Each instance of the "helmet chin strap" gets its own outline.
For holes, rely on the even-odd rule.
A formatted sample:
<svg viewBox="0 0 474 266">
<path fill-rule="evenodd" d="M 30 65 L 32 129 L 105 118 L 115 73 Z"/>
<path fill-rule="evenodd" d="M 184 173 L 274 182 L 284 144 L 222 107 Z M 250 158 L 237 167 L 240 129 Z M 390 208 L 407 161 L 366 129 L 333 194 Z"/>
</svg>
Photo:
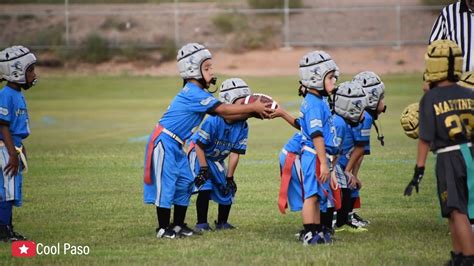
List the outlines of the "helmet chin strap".
<svg viewBox="0 0 474 266">
<path fill-rule="evenodd" d="M 374 121 L 378 119 L 378 117 L 377 110 L 370 109 L 366 109 L 366 110 L 372 117 Z"/>
<path fill-rule="evenodd" d="M 305 97 L 307 93 L 307 88 L 303 85 L 302 85 L 301 81 L 299 82 L 300 84 L 298 91 L 298 96 L 300 96 Z"/>
<path fill-rule="evenodd" d="M 318 90 L 319 94 L 322 96 L 328 97 L 329 96 L 328 92 L 324 89 L 322 90 Z"/>
<path fill-rule="evenodd" d="M 218 78 L 215 77 L 211 78 L 211 79 L 209 83 L 211 85 L 215 85 L 217 81 L 217 79 Z M 216 89 L 212 91 L 210 90 L 209 89 L 210 86 L 207 86 L 207 83 L 204 87 L 211 93 L 214 93 L 218 90 L 217 86 Z M 205 83 L 206 83 L 204 79 L 202 78 L 203 79 L 199 79 L 201 80 Z"/>
<path fill-rule="evenodd" d="M 21 88 L 25 90 L 27 90 L 34 86 L 36 84 L 38 79 L 34 79 L 31 83 L 21 84 L 20 85 Z"/>
<path fill-rule="evenodd" d="M 377 138 L 380 142 L 383 147 L 384 145 L 384 136 L 382 132 L 382 129 L 380 121 L 379 122 L 380 126 L 380 130 L 379 132 L 379 128 L 376 123 L 375 119 L 374 118 L 373 123 L 375 130 L 376 128 Z"/>
</svg>

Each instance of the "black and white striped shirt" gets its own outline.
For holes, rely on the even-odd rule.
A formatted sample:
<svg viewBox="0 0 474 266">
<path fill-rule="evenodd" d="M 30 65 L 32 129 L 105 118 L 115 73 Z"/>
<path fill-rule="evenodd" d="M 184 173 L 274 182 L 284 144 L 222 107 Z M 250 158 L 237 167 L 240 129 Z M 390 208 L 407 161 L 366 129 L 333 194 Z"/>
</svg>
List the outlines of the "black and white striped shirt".
<svg viewBox="0 0 474 266">
<path fill-rule="evenodd" d="M 474 71 L 474 39 L 473 41 L 474 33 L 474 12 L 470 10 L 464 0 L 461 1 L 447 6 L 444 8 L 433 26 L 429 42 L 432 42 L 439 39 L 447 39 L 456 42 L 461 49 L 462 50 L 464 59 L 463 72 Z"/>
</svg>

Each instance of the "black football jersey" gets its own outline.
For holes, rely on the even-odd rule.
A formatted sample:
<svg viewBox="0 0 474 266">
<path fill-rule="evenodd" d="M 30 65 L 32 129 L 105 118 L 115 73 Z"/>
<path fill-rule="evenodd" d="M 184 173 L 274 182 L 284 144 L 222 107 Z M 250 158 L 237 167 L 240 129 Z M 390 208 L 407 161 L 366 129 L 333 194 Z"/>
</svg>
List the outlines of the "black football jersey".
<svg viewBox="0 0 474 266">
<path fill-rule="evenodd" d="M 436 150 L 445 147 L 470 142 L 472 142 L 473 137 L 474 119 L 474 90 L 454 84 L 446 87 L 436 87 L 425 93 L 420 102 L 419 107 L 419 135 L 421 139 L 431 143 L 431 149 Z"/>
</svg>

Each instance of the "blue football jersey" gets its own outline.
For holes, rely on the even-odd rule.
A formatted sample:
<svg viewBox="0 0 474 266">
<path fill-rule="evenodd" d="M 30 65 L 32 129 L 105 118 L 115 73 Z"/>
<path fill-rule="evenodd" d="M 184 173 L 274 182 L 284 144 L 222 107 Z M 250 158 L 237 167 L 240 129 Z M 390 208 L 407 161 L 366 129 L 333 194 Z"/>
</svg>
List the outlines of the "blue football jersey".
<svg viewBox="0 0 474 266">
<path fill-rule="evenodd" d="M 298 132 L 294 134 L 285 145 L 284 148 L 286 151 L 297 154 L 301 154 L 302 144 L 301 145 L 302 136 L 301 132 Z"/>
<path fill-rule="evenodd" d="M 5 86 L 0 92 L 0 120 L 1 120 L 9 125 L 9 130 L 11 134 L 13 139 L 14 145 L 18 147 L 22 145 L 22 140 L 28 137 L 30 133 L 29 120 L 25 98 L 21 92 L 13 89 L 7 86 Z M 0 131 L 0 141 L 5 139 Z"/>
<path fill-rule="evenodd" d="M 172 101 L 167 110 L 163 115 L 159 122 L 164 127 L 178 136 L 181 140 L 186 141 L 192 134 L 192 130 L 202 122 L 206 113 L 212 113 L 221 102 L 208 92 L 200 88 L 195 84 L 188 82 L 176 96 Z"/>
<path fill-rule="evenodd" d="M 347 130 L 342 142 L 342 150 L 341 155 L 339 159 L 339 163 L 344 166 L 346 166 L 350 158 L 352 151 L 356 145 L 364 145 L 365 154 L 366 153 L 370 152 L 370 131 L 372 124 L 372 117 L 366 112 L 364 112 L 364 119 L 361 123 L 354 127 L 347 124 Z"/>
<path fill-rule="evenodd" d="M 247 148 L 248 130 L 248 126 L 246 121 L 238 121 L 231 123 L 227 123 L 221 116 L 211 116 L 206 118 L 201 127 L 191 138 L 195 143 L 200 143 L 208 160 L 217 161 L 222 161 L 232 152 L 240 154 L 245 154 Z"/>
<path fill-rule="evenodd" d="M 364 112 L 364 119 L 358 126 L 353 128 L 354 136 L 355 145 L 362 144 L 364 145 L 364 150 L 365 154 L 370 154 L 370 136 L 373 119 L 371 115 L 367 112 Z"/>
<path fill-rule="evenodd" d="M 331 116 L 331 121 L 330 132 L 327 134 L 325 134 L 325 148 L 327 153 L 331 155 L 336 155 L 341 154 L 342 148 L 342 142 L 345 136 L 347 128 L 347 124 L 344 119 L 340 116 L 336 114 Z"/>
<path fill-rule="evenodd" d="M 365 154 L 370 154 L 370 139 L 371 129 L 373 122 L 373 118 L 368 112 L 364 112 L 364 119 L 361 126 L 361 137 L 366 143 L 364 147 Z"/>
<path fill-rule="evenodd" d="M 327 134 L 330 132 L 331 122 L 331 113 L 328 104 L 324 101 L 322 97 L 314 95 L 315 94 L 308 93 L 305 97 L 301 105 L 300 112 L 300 117 L 301 131 L 303 136 L 302 140 L 302 144 L 309 147 L 314 148 L 312 139 L 318 136 L 323 136 L 325 139 Z"/>
</svg>

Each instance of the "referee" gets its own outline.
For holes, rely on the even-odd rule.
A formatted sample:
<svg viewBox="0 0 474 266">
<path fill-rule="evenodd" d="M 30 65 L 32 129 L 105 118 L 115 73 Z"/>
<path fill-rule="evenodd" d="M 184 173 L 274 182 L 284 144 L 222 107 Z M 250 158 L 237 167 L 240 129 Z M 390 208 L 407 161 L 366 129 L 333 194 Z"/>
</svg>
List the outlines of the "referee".
<svg viewBox="0 0 474 266">
<path fill-rule="evenodd" d="M 430 45 L 434 40 L 445 39 L 456 42 L 463 52 L 463 59 L 464 61 L 462 69 L 463 72 L 468 72 L 474 70 L 474 13 L 474 0 L 459 0 L 461 1 L 449 5 L 444 8 L 434 24 L 431 33 L 429 41 Z"/>
</svg>

